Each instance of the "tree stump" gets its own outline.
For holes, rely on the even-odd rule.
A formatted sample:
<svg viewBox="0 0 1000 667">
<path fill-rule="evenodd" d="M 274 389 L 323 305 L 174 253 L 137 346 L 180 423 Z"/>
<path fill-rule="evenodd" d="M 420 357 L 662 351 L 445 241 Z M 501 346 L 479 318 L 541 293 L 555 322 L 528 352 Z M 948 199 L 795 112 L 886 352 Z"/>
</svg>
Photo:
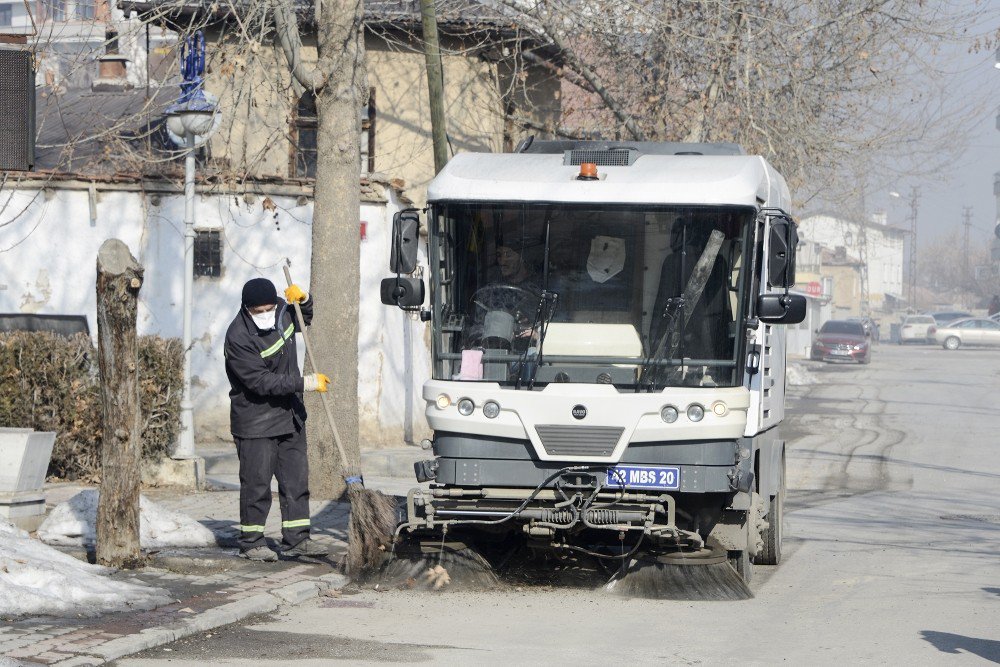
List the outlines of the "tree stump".
<svg viewBox="0 0 1000 667">
<path fill-rule="evenodd" d="M 137 295 L 142 284 L 143 270 L 124 243 L 117 239 L 109 239 L 102 244 L 97 257 L 97 300 L 98 356 L 102 401 L 103 430 L 102 445 L 102 470 L 96 529 L 96 557 L 99 564 L 119 568 L 137 567 L 143 563 L 140 547 L 139 516 L 141 433 L 140 398 L 138 375 L 138 352 L 136 326 L 137 312 Z"/>
</svg>

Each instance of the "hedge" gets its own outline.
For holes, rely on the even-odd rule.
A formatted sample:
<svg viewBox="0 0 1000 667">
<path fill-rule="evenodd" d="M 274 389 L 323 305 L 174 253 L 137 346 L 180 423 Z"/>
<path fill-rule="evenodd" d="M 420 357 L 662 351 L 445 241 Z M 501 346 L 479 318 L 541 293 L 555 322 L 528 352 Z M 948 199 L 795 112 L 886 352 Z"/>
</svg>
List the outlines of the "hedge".
<svg viewBox="0 0 1000 667">
<path fill-rule="evenodd" d="M 53 431 L 57 434 L 48 473 L 53 478 L 91 482 L 99 480 L 102 430 L 101 404 L 96 350 L 89 336 L 80 334 L 68 337 L 42 332 L 0 332 L 0 426 L 31 428 L 42 431 Z M 139 337 L 139 373 L 142 428 L 142 455 L 144 460 L 156 461 L 168 455 L 180 429 L 180 398 L 182 386 L 183 356 L 180 340 L 151 336 Z"/>
</svg>

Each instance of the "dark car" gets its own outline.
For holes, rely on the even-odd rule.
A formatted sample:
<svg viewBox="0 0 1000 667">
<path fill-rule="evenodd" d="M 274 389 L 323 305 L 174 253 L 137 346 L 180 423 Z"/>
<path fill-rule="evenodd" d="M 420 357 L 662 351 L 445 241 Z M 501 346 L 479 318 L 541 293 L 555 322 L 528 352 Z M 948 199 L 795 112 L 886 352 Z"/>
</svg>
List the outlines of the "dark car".
<svg viewBox="0 0 1000 667">
<path fill-rule="evenodd" d="M 811 359 L 827 361 L 852 361 L 864 364 L 870 363 L 871 355 L 871 342 L 862 323 L 858 321 L 834 320 L 829 320 L 817 331 L 811 349 Z"/>
</svg>

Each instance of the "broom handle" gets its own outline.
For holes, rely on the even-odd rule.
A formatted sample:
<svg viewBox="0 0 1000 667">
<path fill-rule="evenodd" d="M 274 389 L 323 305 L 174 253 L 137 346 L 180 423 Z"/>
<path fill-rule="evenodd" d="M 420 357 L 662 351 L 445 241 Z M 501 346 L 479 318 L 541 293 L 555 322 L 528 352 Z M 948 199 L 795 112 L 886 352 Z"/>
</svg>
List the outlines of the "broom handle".
<svg viewBox="0 0 1000 667">
<path fill-rule="evenodd" d="M 326 392 L 318 392 L 330 425 L 345 474 L 349 467 L 348 459 L 342 444 L 339 433 Z M 297 320 L 306 350 L 306 356 L 314 373 L 318 373 L 315 357 L 310 344 L 300 306 L 298 302 L 293 303 Z M 287 264 L 283 267 L 288 287 L 294 285 Z"/>
</svg>

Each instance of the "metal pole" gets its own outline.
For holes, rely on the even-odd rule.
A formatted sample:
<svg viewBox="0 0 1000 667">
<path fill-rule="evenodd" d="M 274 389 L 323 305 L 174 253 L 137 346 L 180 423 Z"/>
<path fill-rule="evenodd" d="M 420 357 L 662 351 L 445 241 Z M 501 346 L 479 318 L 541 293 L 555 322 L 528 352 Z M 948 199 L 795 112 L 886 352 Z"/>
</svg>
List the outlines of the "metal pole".
<svg viewBox="0 0 1000 667">
<path fill-rule="evenodd" d="M 427 72 L 433 153 L 436 173 L 442 170 L 448 159 L 448 150 L 443 88 L 443 71 L 434 0 L 420 0 L 425 58 Z"/>
<path fill-rule="evenodd" d="M 911 236 L 909 266 L 909 282 L 910 300 L 911 306 L 915 312 L 919 310 L 917 290 L 917 229 L 918 207 L 919 190 L 915 186 L 911 188 L 911 196 L 910 200 L 911 210 Z"/>
<path fill-rule="evenodd" d="M 187 148 L 185 159 L 185 181 L 184 185 L 185 201 L 184 230 L 184 272 L 183 295 L 183 332 L 182 336 L 184 356 L 183 373 L 183 386 L 181 404 L 181 429 L 176 449 L 172 458 L 190 458 L 195 456 L 193 414 L 193 407 L 191 399 L 192 305 L 194 259 L 193 254 L 195 234 L 194 228 L 195 176 L 195 134 L 187 133 L 185 137 Z"/>
</svg>

